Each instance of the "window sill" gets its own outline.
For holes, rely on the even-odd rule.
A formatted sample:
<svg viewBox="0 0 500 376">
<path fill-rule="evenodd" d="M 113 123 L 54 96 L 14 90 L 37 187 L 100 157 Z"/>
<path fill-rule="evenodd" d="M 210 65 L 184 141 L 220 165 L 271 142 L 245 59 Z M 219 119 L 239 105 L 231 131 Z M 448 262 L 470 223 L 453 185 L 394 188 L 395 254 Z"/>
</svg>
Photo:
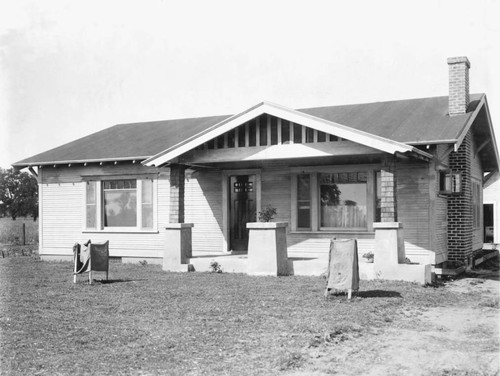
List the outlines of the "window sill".
<svg viewBox="0 0 500 376">
<path fill-rule="evenodd" d="M 107 228 L 105 229 L 86 229 L 82 230 L 82 233 L 96 234 L 109 233 L 135 234 L 157 234 L 160 232 L 157 230 L 153 230 L 131 229 L 126 229 L 122 228 L 118 229 Z"/>
</svg>

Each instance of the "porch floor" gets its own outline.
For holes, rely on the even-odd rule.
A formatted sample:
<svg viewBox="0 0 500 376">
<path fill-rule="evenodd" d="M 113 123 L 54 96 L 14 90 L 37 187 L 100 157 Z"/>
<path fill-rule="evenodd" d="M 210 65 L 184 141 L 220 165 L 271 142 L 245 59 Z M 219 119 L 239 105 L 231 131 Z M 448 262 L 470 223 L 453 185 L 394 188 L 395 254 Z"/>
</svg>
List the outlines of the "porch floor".
<svg viewBox="0 0 500 376">
<path fill-rule="evenodd" d="M 210 264 L 214 261 L 218 263 L 224 272 L 231 273 L 247 273 L 247 268 L 248 260 L 247 253 L 239 253 L 233 254 L 217 252 L 209 252 L 193 251 L 193 257 L 189 259 L 188 263 L 192 265 L 195 271 L 207 271 L 211 270 Z M 327 271 L 328 263 L 328 253 L 315 254 L 295 252 L 289 252 L 288 257 L 288 266 L 289 274 L 294 275 L 321 275 Z"/>
</svg>

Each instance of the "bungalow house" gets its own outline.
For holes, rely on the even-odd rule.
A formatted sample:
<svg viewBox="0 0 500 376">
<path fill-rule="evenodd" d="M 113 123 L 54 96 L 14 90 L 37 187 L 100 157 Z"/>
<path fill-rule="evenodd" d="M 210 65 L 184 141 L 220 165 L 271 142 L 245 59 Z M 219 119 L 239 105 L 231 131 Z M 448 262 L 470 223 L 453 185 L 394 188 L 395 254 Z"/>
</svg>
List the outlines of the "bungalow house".
<svg viewBox="0 0 500 376">
<path fill-rule="evenodd" d="M 413 262 L 437 265 L 449 260 L 469 262 L 474 252 L 483 247 L 482 212 L 482 181 L 484 173 L 499 170 L 498 152 L 485 94 L 469 94 L 469 60 L 465 57 L 449 58 L 449 96 L 372 103 L 299 109 L 263 102 L 234 115 L 229 115 L 117 125 L 75 141 L 15 163 L 14 168 L 29 168 L 39 181 L 40 213 L 40 254 L 43 259 L 61 259 L 70 257 L 74 242 L 110 240 L 110 256 L 121 258 L 123 262 L 146 260 L 161 263 L 166 243 L 165 228 L 174 223 L 192 223 L 192 251 L 198 255 L 223 255 L 247 251 L 248 237 L 246 223 L 255 221 L 257 212 L 269 205 L 277 209 L 277 221 L 287 222 L 286 237 L 289 255 L 326 255 L 331 237 L 357 239 L 359 253 L 376 252 L 374 224 L 381 222 L 398 222 L 403 226 L 406 257 Z"/>
</svg>

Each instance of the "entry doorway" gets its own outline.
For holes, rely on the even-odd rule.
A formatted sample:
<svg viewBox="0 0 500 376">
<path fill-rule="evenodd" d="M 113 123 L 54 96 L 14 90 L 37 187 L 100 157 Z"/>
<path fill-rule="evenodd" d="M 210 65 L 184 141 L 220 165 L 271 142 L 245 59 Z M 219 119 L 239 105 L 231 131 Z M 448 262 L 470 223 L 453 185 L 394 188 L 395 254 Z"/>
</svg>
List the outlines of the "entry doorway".
<svg viewBox="0 0 500 376">
<path fill-rule="evenodd" d="M 494 220 L 494 205 L 492 204 L 484 204 L 483 207 L 483 213 L 484 235 L 484 243 L 494 243 L 494 226 L 495 228 Z"/>
<path fill-rule="evenodd" d="M 235 251 L 248 251 L 248 231 L 246 227 L 247 222 L 256 222 L 256 206 L 257 208 L 256 198 L 257 194 L 256 175 L 231 175 L 229 179 L 229 209 L 230 241 L 230 250 Z"/>
</svg>

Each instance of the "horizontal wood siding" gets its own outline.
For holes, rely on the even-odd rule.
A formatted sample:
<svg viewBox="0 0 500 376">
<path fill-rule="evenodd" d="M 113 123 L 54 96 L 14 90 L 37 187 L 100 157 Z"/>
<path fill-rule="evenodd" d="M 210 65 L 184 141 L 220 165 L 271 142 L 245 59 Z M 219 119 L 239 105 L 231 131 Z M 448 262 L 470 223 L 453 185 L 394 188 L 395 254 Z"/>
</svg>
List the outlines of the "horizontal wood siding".
<svg viewBox="0 0 500 376">
<path fill-rule="evenodd" d="M 290 173 L 287 168 L 283 168 L 278 169 L 268 168 L 262 171 L 261 178 L 261 205 L 264 209 L 268 204 L 277 209 L 277 214 L 274 221 L 282 221 L 290 223 L 291 219 L 291 180 Z M 290 230 L 290 226 L 288 226 L 288 231 Z"/>
<path fill-rule="evenodd" d="M 71 183 L 44 183 L 40 185 L 43 208 L 41 222 L 43 241 L 42 254 L 71 254 L 73 245 L 77 242 L 82 243 L 88 240 L 95 242 L 110 241 L 110 255 L 114 257 L 163 257 L 163 250 L 165 246 L 165 234 L 164 225 L 168 223 L 169 197 L 169 186 L 168 173 L 161 175 L 157 186 L 157 210 L 158 232 L 129 232 L 83 231 L 85 182 Z M 57 180 L 74 180 L 76 175 L 58 176 Z M 54 176 L 46 178 L 47 167 L 43 172 L 44 181 L 53 181 Z"/>
<path fill-rule="evenodd" d="M 163 172 L 159 175 L 158 182 L 158 217 L 158 228 L 163 231 L 165 227 L 169 222 L 170 198 L 170 187 L 169 172 Z"/>
<path fill-rule="evenodd" d="M 428 169 L 428 165 L 419 163 L 407 164 L 399 163 L 397 171 L 397 197 L 398 221 L 403 224 L 405 244 L 405 251 L 407 256 L 411 261 L 429 256 L 429 252 L 431 249 L 430 225 L 429 227 L 430 217 L 429 182 Z"/>
<path fill-rule="evenodd" d="M 83 187 L 82 183 L 67 183 L 63 184 L 41 184 L 39 189 L 42 189 L 42 202 L 40 203 L 43 207 L 41 223 L 43 238 L 43 248 L 57 248 L 63 250 L 68 254 L 72 254 L 72 247 L 75 242 L 82 242 L 86 240 L 82 233 L 83 219 Z"/>
<path fill-rule="evenodd" d="M 155 174 L 164 171 L 168 171 L 167 168 L 146 167 L 141 165 L 139 162 L 135 164 L 99 165 L 88 165 L 90 166 L 77 165 L 69 167 L 65 166 L 59 166 L 55 168 L 51 167 L 42 167 L 42 183 L 50 184 L 57 183 L 67 183 L 80 182 L 89 176 L 108 176 L 142 174 Z"/>
<path fill-rule="evenodd" d="M 192 243 L 193 251 L 209 251 L 221 252 L 223 244 L 222 219 L 222 174 L 217 171 L 196 171 L 187 177 L 185 185 L 185 222 L 194 224 L 192 231 Z"/>
</svg>

